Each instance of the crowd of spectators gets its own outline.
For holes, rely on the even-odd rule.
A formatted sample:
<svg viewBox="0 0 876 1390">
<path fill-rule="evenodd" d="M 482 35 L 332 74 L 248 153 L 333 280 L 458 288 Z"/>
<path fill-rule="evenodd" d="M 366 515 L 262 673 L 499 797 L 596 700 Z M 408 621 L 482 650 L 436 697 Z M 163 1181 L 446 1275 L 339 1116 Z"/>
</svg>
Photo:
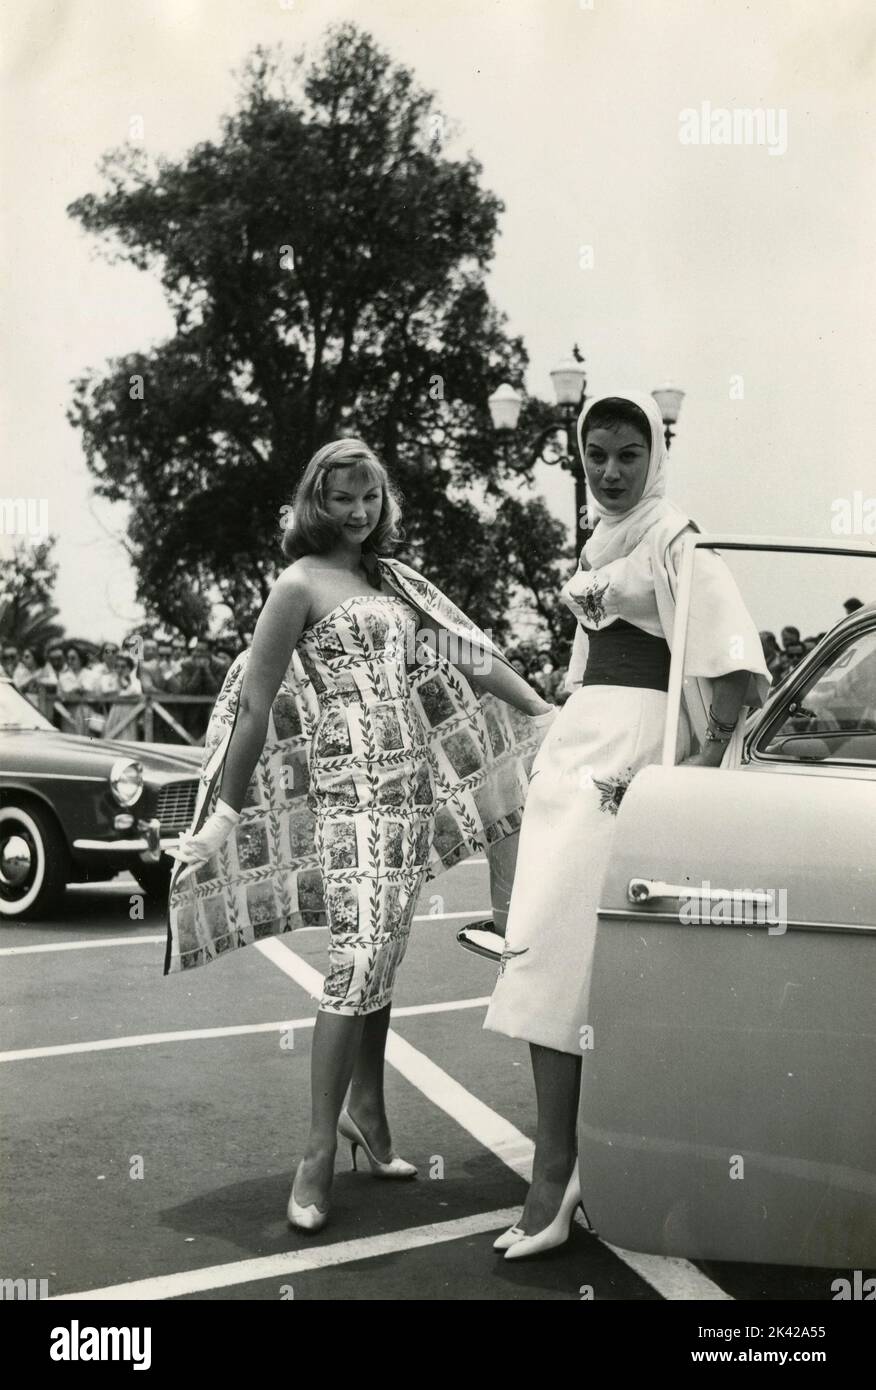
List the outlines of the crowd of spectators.
<svg viewBox="0 0 876 1390">
<path fill-rule="evenodd" d="M 167 709 L 195 742 L 203 738 L 211 702 L 173 704 L 173 696 L 215 697 L 240 645 L 239 640 L 195 638 L 187 645 L 183 637 L 163 638 L 137 635 L 120 644 L 107 641 L 97 649 L 73 642 L 52 642 L 43 651 L 30 647 L 18 648 L 7 643 L 0 651 L 0 675 L 10 678 L 17 690 L 59 728 L 93 737 L 135 739 L 144 737 L 145 724 L 142 715 L 132 722 L 125 706 L 147 694 L 166 701 Z M 154 735 L 156 741 L 178 741 L 172 727 L 163 723 Z"/>
<path fill-rule="evenodd" d="M 514 668 L 551 704 L 562 705 L 568 697 L 569 692 L 565 687 L 566 665 L 557 661 L 549 648 L 540 648 L 533 644 L 521 644 L 508 650 L 507 655 Z"/>
<path fill-rule="evenodd" d="M 764 630 L 759 634 L 764 655 L 768 668 L 773 678 L 773 686 L 778 685 L 815 646 L 825 636 L 825 632 L 801 638 L 800 630 L 796 626 L 788 625 L 781 630 L 781 642 L 777 641 L 774 633 Z M 857 598 L 849 598 L 843 605 L 847 616 L 861 607 L 863 602 Z"/>
<path fill-rule="evenodd" d="M 169 711 L 195 743 L 203 739 L 211 705 L 240 646 L 238 638 L 193 638 L 188 645 L 183 637 L 160 638 L 138 635 L 120 645 L 109 641 L 98 648 L 64 641 L 50 643 L 43 652 L 31 647 L 19 648 L 8 644 L 0 648 L 0 672 L 57 727 L 94 737 L 135 739 L 145 737 L 143 716 L 132 722 L 128 720 L 124 706 L 145 695 L 166 698 Z M 530 642 L 509 649 L 508 656 L 515 668 L 551 703 L 562 704 L 569 695 L 565 687 L 566 666 L 549 649 Z M 803 638 L 796 626 L 783 627 L 780 642 L 770 630 L 759 634 L 774 685 L 779 683 L 825 635 L 821 633 Z M 173 705 L 172 696 L 205 696 L 200 703 Z M 156 741 L 178 741 L 172 727 L 164 725 Z M 860 600 L 851 598 L 844 605 L 847 615 L 861 606 Z"/>
</svg>

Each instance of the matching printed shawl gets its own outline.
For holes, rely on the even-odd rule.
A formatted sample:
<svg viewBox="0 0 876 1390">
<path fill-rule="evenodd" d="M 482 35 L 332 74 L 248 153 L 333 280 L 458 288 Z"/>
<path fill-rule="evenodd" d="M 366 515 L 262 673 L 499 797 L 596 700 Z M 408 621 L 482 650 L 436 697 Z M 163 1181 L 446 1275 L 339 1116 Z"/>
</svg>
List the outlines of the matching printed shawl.
<svg viewBox="0 0 876 1390">
<path fill-rule="evenodd" d="M 170 884 L 165 974 L 201 965 L 252 941 L 327 922 L 314 839 L 315 817 L 307 802 L 311 741 L 321 714 L 318 698 L 296 649 L 275 699 L 269 718 L 267 736 L 234 831 L 214 857 L 178 882 L 183 866 L 176 860 Z M 519 829 L 531 765 L 546 728 L 490 694 L 479 698 L 465 676 L 434 643 L 419 646 L 417 665 L 408 672 L 413 700 L 424 728 L 436 789 L 435 834 L 427 880 Z M 410 567 L 392 559 L 377 561 L 380 576 L 401 598 L 458 642 L 468 659 L 486 658 L 508 664 L 500 649 L 444 593 Z M 192 830 L 194 834 L 215 807 L 227 750 L 236 719 L 248 652 L 243 652 L 230 667 L 209 719 Z"/>
</svg>

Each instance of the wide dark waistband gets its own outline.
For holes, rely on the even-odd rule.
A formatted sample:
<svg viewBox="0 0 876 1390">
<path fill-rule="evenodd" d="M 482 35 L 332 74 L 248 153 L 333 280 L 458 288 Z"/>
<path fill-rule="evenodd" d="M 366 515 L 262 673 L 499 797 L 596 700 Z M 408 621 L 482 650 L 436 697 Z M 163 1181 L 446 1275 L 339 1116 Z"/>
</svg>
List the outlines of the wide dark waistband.
<svg viewBox="0 0 876 1390">
<path fill-rule="evenodd" d="M 601 629 L 585 628 L 589 641 L 588 659 L 582 685 L 616 685 L 667 691 L 671 654 L 665 639 L 650 634 L 623 619 L 618 619 Z"/>
</svg>

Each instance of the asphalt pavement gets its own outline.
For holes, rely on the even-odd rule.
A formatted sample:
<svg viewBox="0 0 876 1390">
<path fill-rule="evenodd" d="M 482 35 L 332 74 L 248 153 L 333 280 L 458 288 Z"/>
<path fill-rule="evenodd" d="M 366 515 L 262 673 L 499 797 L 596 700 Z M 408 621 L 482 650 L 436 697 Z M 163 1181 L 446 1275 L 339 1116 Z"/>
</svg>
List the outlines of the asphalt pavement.
<svg viewBox="0 0 876 1390">
<path fill-rule="evenodd" d="M 426 886 L 396 988 L 387 1069 L 387 1099 L 396 1150 L 421 1169 L 416 1182 L 392 1184 L 351 1169 L 349 1150 L 339 1147 L 330 1223 L 313 1237 L 289 1229 L 284 1210 L 308 1123 L 310 1047 L 320 976 L 326 967 L 326 931 L 311 929 L 241 951 L 188 974 L 163 977 L 164 914 L 147 904 L 144 919 L 131 918 L 134 879 L 69 889 L 57 920 L 3 928 L 0 1129 L 4 1235 L 1 1277 L 46 1279 L 49 1297 L 220 1299 L 493 1300 L 830 1299 L 831 1271 L 744 1265 L 709 1265 L 616 1251 L 576 1224 L 569 1245 L 543 1258 L 511 1264 L 492 1252 L 492 1239 L 517 1216 L 524 1197 L 531 1156 L 535 1106 L 526 1045 L 482 1030 L 496 967 L 458 948 L 454 932 L 464 921 L 489 914 L 488 874 L 484 860 L 471 860 Z"/>
</svg>

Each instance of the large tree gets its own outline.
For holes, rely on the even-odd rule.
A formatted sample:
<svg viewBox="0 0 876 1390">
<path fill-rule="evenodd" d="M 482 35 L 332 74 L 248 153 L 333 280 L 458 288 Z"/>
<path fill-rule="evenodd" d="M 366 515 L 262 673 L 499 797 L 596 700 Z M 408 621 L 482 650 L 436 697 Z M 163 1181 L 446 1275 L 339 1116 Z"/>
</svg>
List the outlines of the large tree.
<svg viewBox="0 0 876 1390">
<path fill-rule="evenodd" d="M 480 184 L 481 168 L 472 157 L 452 158 L 445 148 L 445 122 L 432 96 L 358 28 L 348 24 L 331 30 L 316 61 L 287 63 L 281 52 L 257 49 L 245 65 L 238 108 L 223 121 L 220 141 L 199 143 L 178 163 L 159 158 L 152 170 L 140 146 L 126 146 L 102 160 L 103 191 L 75 201 L 68 211 L 116 257 L 159 275 L 175 322 L 174 334 L 154 348 L 113 361 L 106 372 L 89 371 L 75 383 L 70 419 L 79 428 L 98 494 L 130 504 L 129 540 L 142 604 L 160 620 L 189 632 L 203 626 L 212 596 L 228 602 L 240 632 L 251 626 L 280 565 L 279 514 L 311 452 L 340 433 L 362 435 L 388 463 L 406 499 L 406 555 L 502 635 L 501 616 L 515 577 L 504 546 L 526 526 L 495 532 L 477 498 L 500 495 L 507 474 L 490 425 L 485 398 L 501 379 L 523 380 L 526 352 L 491 302 L 485 284 L 502 204 Z"/>
</svg>

